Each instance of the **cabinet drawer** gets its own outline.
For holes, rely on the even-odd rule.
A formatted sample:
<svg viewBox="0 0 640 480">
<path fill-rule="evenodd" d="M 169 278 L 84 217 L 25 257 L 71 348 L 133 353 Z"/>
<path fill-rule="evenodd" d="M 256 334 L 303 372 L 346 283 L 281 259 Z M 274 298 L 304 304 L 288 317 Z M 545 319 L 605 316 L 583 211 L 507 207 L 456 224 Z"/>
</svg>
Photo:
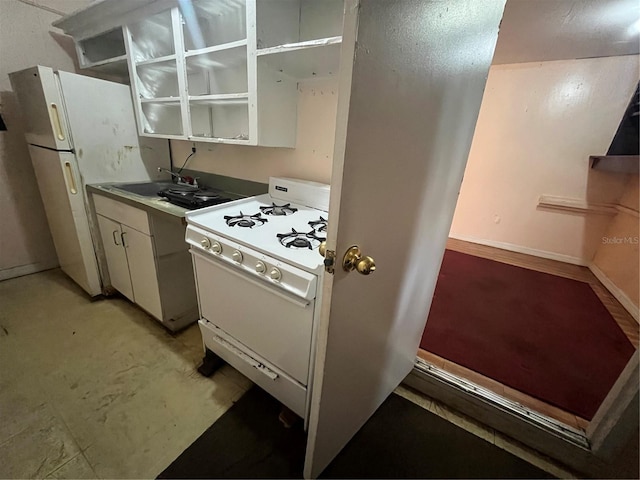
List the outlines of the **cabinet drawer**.
<svg viewBox="0 0 640 480">
<path fill-rule="evenodd" d="M 211 350 L 227 362 L 301 417 L 305 419 L 306 394 L 307 390 L 280 370 L 237 341 L 205 319 L 200 319 L 199 325 L 203 340 L 207 348 Z"/>
<path fill-rule="evenodd" d="M 145 211 L 100 195 L 93 195 L 94 202 L 96 213 L 116 221 L 148 235 L 151 235 L 151 230 L 149 224 L 148 216 Z"/>
</svg>

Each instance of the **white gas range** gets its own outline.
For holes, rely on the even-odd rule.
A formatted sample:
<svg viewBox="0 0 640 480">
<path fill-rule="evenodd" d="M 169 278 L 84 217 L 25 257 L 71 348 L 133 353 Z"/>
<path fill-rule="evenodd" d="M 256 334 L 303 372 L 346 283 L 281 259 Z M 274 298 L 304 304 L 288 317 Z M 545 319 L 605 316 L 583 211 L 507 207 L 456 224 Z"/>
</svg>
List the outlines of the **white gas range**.
<svg viewBox="0 0 640 480">
<path fill-rule="evenodd" d="M 223 359 L 305 419 L 308 411 L 308 386 L 311 380 L 313 350 L 316 320 L 319 313 L 319 287 L 323 270 L 323 259 L 318 252 L 319 245 L 326 237 L 329 185 L 284 178 L 271 178 L 267 194 L 200 209 L 186 214 L 188 224 L 186 236 L 193 259 L 201 318 L 199 324 L 205 348 Z"/>
</svg>

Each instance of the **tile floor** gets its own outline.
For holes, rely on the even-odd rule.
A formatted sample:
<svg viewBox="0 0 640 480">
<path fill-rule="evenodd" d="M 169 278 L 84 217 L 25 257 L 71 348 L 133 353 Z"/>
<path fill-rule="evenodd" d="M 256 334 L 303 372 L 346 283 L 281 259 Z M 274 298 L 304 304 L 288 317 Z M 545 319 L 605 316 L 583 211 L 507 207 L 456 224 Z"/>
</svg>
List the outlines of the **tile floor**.
<svg viewBox="0 0 640 480">
<path fill-rule="evenodd" d="M 578 475 L 552 459 L 530 448 L 471 418 L 451 409 L 445 405 L 409 387 L 401 385 L 395 389 L 395 393 L 465 430 L 555 476 L 564 479 L 580 478 Z"/>
<path fill-rule="evenodd" d="M 198 328 L 194 325 L 177 334 L 172 334 L 128 301 L 118 298 L 91 300 L 58 269 L 0 282 L 0 478 L 154 478 L 234 403 L 252 383 L 230 367 L 224 367 L 208 380 L 194 371 L 202 356 L 202 347 Z M 419 393 L 402 386 L 395 391 L 416 404 L 560 477 L 572 477 L 571 473 L 470 418 L 461 415 Z"/>
<path fill-rule="evenodd" d="M 58 269 L 0 282 L 0 478 L 154 478 L 160 472 L 233 404 L 251 385 L 248 379 L 226 366 L 208 380 L 194 371 L 202 356 L 202 345 L 196 324 L 174 336 L 139 309 L 125 300 L 116 298 L 91 300 Z"/>
</svg>

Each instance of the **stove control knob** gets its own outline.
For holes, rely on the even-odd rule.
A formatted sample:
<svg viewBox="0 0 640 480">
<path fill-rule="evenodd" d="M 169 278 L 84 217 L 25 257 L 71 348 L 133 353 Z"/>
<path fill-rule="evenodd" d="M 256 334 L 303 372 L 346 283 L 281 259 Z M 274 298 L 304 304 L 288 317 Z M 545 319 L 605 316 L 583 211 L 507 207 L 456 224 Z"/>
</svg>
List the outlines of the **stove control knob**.
<svg viewBox="0 0 640 480">
<path fill-rule="evenodd" d="M 222 251 L 222 247 L 220 243 L 216 241 L 214 241 L 211 245 L 211 251 L 216 254 L 220 254 Z"/>
<path fill-rule="evenodd" d="M 281 279 L 282 275 L 281 271 L 277 268 L 276 269 L 275 267 L 270 270 L 269 275 L 270 278 L 275 281 L 279 281 Z"/>
<path fill-rule="evenodd" d="M 210 238 L 203 237 L 200 242 L 201 246 L 205 249 L 209 249 L 211 246 L 211 241 L 208 239 Z"/>
<path fill-rule="evenodd" d="M 266 272 L 266 266 L 264 262 L 260 261 L 258 261 L 255 266 L 255 270 L 257 273 L 261 273 L 261 274 Z"/>
<path fill-rule="evenodd" d="M 235 250 L 232 255 L 233 260 L 238 263 L 241 263 L 243 259 L 242 253 L 239 250 Z"/>
</svg>

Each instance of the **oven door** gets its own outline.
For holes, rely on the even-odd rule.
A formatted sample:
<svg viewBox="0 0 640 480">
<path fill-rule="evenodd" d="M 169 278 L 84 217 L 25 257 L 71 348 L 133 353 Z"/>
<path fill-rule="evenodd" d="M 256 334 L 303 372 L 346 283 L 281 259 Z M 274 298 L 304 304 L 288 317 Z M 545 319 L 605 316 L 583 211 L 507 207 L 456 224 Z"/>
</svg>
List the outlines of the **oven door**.
<svg viewBox="0 0 640 480">
<path fill-rule="evenodd" d="M 202 317 L 221 329 L 239 342 L 255 352 L 292 377 L 303 385 L 307 385 L 308 380 L 313 316 L 315 299 L 309 300 L 291 294 L 237 269 L 225 265 L 214 257 L 192 250 L 201 313 Z"/>
</svg>

